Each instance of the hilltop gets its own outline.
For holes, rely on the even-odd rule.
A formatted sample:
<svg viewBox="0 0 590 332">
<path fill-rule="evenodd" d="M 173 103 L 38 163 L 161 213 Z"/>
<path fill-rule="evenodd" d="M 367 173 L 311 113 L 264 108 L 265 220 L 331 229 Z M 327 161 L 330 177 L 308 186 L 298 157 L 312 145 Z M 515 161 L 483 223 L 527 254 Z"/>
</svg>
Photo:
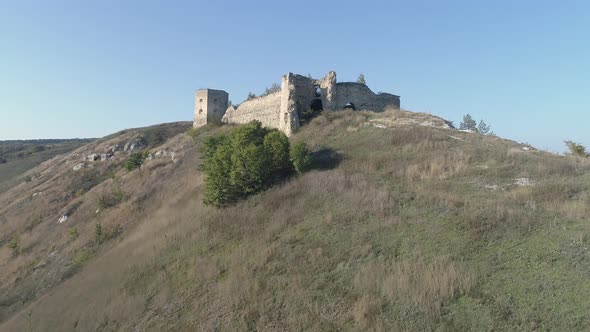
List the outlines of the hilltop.
<svg viewBox="0 0 590 332">
<path fill-rule="evenodd" d="M 39 140 L 14 140 L 0 141 L 0 192 L 4 191 L 15 185 L 20 181 L 27 181 L 30 179 L 20 177 L 21 174 L 49 159 L 61 154 L 67 153 L 75 149 L 92 141 L 94 139 L 41 139 Z"/>
<path fill-rule="evenodd" d="M 223 209 L 202 205 L 204 174 L 199 170 L 202 139 L 231 130 L 231 126 L 205 126 L 192 137 L 185 133 L 191 123 L 176 123 L 127 130 L 92 142 L 66 154 L 51 159 L 25 173 L 32 181 L 20 183 L 0 195 L 0 331 L 38 330 L 316 330 L 582 330 L 590 328 L 586 315 L 590 307 L 590 261 L 587 247 L 590 209 L 590 163 L 585 159 L 554 155 L 505 139 L 455 130 L 443 119 L 428 114 L 389 110 L 381 113 L 348 110 L 322 113 L 290 137 L 291 141 L 305 140 L 311 147 L 317 168 Z M 123 166 L 130 152 L 149 150 L 148 158 L 142 168 L 128 172 Z"/>
</svg>

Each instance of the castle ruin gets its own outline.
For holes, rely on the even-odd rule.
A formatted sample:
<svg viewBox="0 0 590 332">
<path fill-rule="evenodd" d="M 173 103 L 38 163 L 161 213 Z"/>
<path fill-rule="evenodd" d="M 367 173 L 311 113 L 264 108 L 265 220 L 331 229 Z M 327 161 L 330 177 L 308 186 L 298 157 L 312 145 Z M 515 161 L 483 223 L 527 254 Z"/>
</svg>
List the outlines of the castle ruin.
<svg viewBox="0 0 590 332">
<path fill-rule="evenodd" d="M 360 110 L 381 111 L 388 107 L 400 108 L 400 97 L 389 93 L 374 93 L 363 83 L 345 82 L 337 83 L 335 72 L 331 71 L 321 79 L 314 79 L 310 77 L 289 73 L 282 77 L 281 87 L 279 91 L 263 96 L 247 100 L 236 107 L 228 104 L 229 97 L 228 93 L 222 90 L 205 89 L 197 90 L 195 94 L 194 125 L 195 128 L 211 123 L 243 124 L 254 120 L 260 121 L 263 126 L 279 129 L 289 136 L 299 128 L 301 114 L 309 109 L 329 111 L 351 108 Z"/>
</svg>

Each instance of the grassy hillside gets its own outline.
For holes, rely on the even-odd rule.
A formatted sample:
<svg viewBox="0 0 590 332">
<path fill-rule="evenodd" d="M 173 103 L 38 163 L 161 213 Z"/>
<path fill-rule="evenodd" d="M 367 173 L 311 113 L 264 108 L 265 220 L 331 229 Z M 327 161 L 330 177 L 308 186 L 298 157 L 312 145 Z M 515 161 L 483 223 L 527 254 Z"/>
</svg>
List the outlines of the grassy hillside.
<svg viewBox="0 0 590 332">
<path fill-rule="evenodd" d="M 200 146 L 184 133 L 171 137 L 151 151 L 167 149 L 177 157 L 149 160 L 141 170 L 127 172 L 116 163 L 96 165 L 83 176 L 68 170 L 47 172 L 47 182 L 20 185 L 0 197 L 0 223 L 4 244 L 0 252 L 0 290 L 1 330 L 246 330 L 406 330 L 410 331 L 577 330 L 590 329 L 590 260 L 587 245 L 590 232 L 590 164 L 588 160 L 549 154 L 503 139 L 447 129 L 444 120 L 423 114 L 394 111 L 379 113 L 342 111 L 319 116 L 290 139 L 307 141 L 314 151 L 315 169 L 228 208 L 218 209 L 202 205 L 203 175 L 198 171 Z M 37 201 L 30 195 L 44 185 L 58 190 L 43 199 L 44 208 L 56 210 L 52 216 L 27 230 L 28 212 Z M 96 209 L 103 196 L 123 197 L 114 206 Z M 140 132 L 131 131 L 99 144 L 131 139 Z M 201 131 L 200 138 L 230 129 L 222 126 Z M 16 256 L 8 244 L 18 233 L 20 252 Z M 78 195 L 68 194 L 87 181 L 95 184 Z M 64 211 L 71 212 L 65 224 L 55 222 Z M 97 225 L 101 225 L 103 234 L 97 242 Z M 18 195 L 24 198 L 3 204 Z"/>
<path fill-rule="evenodd" d="M 92 141 L 92 139 L 57 139 L 53 140 L 35 140 L 13 141 L 0 141 L 0 192 L 4 191 L 15 185 L 19 182 L 29 180 L 20 177 L 20 175 L 57 155 L 67 153 L 75 149 Z"/>
</svg>

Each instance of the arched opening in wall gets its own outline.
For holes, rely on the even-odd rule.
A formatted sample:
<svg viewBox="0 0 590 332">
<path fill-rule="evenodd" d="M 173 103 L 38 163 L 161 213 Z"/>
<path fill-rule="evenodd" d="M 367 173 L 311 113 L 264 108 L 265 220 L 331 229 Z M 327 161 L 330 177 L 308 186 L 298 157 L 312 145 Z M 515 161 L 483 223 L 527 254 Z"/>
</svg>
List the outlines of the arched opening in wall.
<svg viewBox="0 0 590 332">
<path fill-rule="evenodd" d="M 357 110 L 356 109 L 356 108 L 354 104 L 355 103 L 350 102 L 346 104 L 344 108 L 345 109 Z"/>
<path fill-rule="evenodd" d="M 199 114 L 202 114 L 203 110 L 201 109 L 199 109 Z"/>
<path fill-rule="evenodd" d="M 315 86 L 315 97 L 321 97 L 322 93 L 321 87 L 319 86 Z"/>
<path fill-rule="evenodd" d="M 309 109 L 315 112 L 321 112 L 323 109 L 322 100 L 320 99 L 313 99 L 310 104 L 310 105 Z"/>
<path fill-rule="evenodd" d="M 323 109 L 323 107 L 322 100 L 319 98 L 315 98 L 310 102 L 309 109 L 303 112 L 303 113 L 300 117 L 300 125 L 305 125 L 303 124 L 308 123 L 312 119 L 320 114 Z"/>
</svg>

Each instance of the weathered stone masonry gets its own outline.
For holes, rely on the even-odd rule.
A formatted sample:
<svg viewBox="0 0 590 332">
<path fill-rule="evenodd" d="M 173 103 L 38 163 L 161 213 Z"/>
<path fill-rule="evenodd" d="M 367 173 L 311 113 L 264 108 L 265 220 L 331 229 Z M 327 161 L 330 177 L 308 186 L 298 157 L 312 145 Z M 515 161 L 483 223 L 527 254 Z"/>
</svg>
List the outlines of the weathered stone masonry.
<svg viewBox="0 0 590 332">
<path fill-rule="evenodd" d="M 226 111 L 228 104 L 228 93 L 222 90 L 202 89 L 203 90 L 196 90 L 195 97 L 194 122 L 193 127 L 200 127 L 208 123 L 217 123 L 221 121 Z"/>
<path fill-rule="evenodd" d="M 245 101 L 236 108 L 228 104 L 228 93 L 222 90 L 202 89 L 195 92 L 194 127 L 200 127 L 208 123 L 231 123 L 240 124 L 258 120 L 265 126 L 279 129 L 289 135 L 299 128 L 299 118 L 302 113 L 314 107 L 329 111 L 333 111 L 350 107 L 360 110 L 382 111 L 388 107 L 400 108 L 400 97 L 392 94 L 384 93 L 375 94 L 365 84 L 349 82 L 336 83 L 336 72 L 331 71 L 323 79 L 315 79 L 300 75 L 289 73 L 283 76 L 280 91 L 264 96 Z"/>
</svg>

